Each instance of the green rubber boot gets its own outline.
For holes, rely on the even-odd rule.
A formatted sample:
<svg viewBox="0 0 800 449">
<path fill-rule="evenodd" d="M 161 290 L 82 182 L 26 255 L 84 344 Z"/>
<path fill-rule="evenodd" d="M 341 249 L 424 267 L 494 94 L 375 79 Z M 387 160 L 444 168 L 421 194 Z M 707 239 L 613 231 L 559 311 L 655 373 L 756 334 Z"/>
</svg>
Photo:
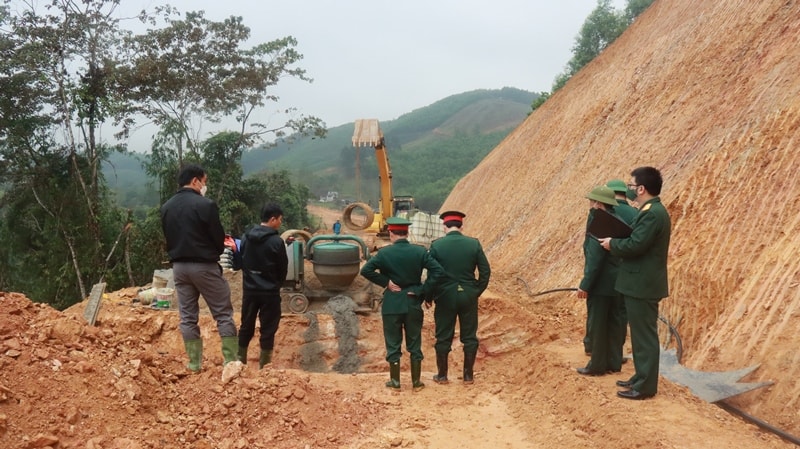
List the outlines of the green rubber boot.
<svg viewBox="0 0 800 449">
<path fill-rule="evenodd" d="M 221 337 L 221 346 L 223 358 L 223 366 L 231 362 L 238 360 L 237 356 L 238 352 L 238 336 L 228 336 L 226 337 Z"/>
<path fill-rule="evenodd" d="M 411 360 L 411 366 L 412 388 L 413 392 L 419 391 L 425 387 L 425 384 L 420 380 L 421 372 L 421 360 Z"/>
<path fill-rule="evenodd" d="M 201 370 L 202 360 L 203 344 L 202 339 L 193 339 L 189 340 L 185 340 L 184 343 L 186 352 L 189 358 L 188 364 L 186 365 L 187 369 L 195 373 L 199 373 Z"/>
<path fill-rule="evenodd" d="M 246 365 L 247 363 L 247 359 L 248 347 L 244 347 L 240 346 L 238 348 L 238 352 L 237 356 L 239 361 Z"/>
<path fill-rule="evenodd" d="M 386 387 L 398 390 L 401 388 L 400 381 L 400 362 L 399 361 L 395 362 L 389 362 L 390 372 L 390 380 L 385 383 Z"/>
<path fill-rule="evenodd" d="M 269 349 L 270 350 L 261 350 L 259 360 L 259 369 L 261 369 L 267 364 L 271 363 L 273 350 Z"/>
</svg>

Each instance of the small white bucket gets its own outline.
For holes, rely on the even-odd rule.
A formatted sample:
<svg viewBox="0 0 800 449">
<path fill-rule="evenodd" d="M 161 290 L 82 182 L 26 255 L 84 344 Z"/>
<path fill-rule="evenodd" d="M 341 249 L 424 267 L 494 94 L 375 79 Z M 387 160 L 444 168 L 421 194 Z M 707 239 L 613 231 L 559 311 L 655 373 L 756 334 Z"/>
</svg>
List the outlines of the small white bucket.
<svg viewBox="0 0 800 449">
<path fill-rule="evenodd" d="M 174 289 L 170 288 L 157 288 L 156 291 L 156 308 L 163 309 L 170 309 L 172 301 L 174 297 Z"/>
</svg>

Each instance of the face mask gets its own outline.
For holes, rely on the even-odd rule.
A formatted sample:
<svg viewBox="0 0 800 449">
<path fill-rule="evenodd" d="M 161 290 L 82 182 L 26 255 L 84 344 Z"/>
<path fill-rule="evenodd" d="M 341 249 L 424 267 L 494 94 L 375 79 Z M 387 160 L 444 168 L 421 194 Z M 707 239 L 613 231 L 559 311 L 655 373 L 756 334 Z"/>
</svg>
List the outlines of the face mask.
<svg viewBox="0 0 800 449">
<path fill-rule="evenodd" d="M 200 190 L 200 194 L 203 196 L 205 196 L 207 191 L 207 185 L 203 185 Z"/>
<path fill-rule="evenodd" d="M 629 189 L 627 189 L 626 192 L 626 198 L 629 200 L 633 201 L 637 198 L 637 194 L 635 190 Z"/>
</svg>

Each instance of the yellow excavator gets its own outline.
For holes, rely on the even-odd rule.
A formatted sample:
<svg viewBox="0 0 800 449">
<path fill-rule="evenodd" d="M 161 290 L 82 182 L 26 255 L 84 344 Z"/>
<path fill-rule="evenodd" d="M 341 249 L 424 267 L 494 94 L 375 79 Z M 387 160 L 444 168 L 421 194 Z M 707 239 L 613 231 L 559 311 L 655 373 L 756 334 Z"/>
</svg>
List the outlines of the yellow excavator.
<svg viewBox="0 0 800 449">
<path fill-rule="evenodd" d="M 351 229 L 374 231 L 380 237 L 388 236 L 386 219 L 404 212 L 411 213 L 416 207 L 413 196 L 393 196 L 392 187 L 392 174 L 385 146 L 384 136 L 377 119 L 360 119 L 355 121 L 355 128 L 352 140 L 353 146 L 358 148 L 368 146 L 373 147 L 379 171 L 380 195 L 377 211 L 373 211 L 369 205 L 360 202 L 352 203 L 345 208 L 343 215 L 344 225 Z M 355 219 L 354 213 L 359 210 L 364 215 L 359 219 Z M 358 168 L 358 159 L 355 164 Z"/>
</svg>

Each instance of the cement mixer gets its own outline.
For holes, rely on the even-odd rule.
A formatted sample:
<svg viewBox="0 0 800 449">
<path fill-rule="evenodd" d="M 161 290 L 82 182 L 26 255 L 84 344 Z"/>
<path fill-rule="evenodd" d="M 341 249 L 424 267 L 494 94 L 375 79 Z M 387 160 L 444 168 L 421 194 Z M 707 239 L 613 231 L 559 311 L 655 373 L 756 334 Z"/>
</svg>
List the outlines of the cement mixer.
<svg viewBox="0 0 800 449">
<path fill-rule="evenodd" d="M 335 296 L 342 295 L 349 296 L 357 306 L 354 312 L 367 313 L 378 311 L 383 295 L 369 282 L 355 282 L 360 272 L 361 260 L 369 260 L 370 253 L 364 241 L 357 236 L 336 234 L 311 236 L 306 231 L 288 230 L 281 235 L 289 243 L 286 248 L 289 261 L 287 278 L 281 291 L 282 304 L 290 313 L 299 314 L 305 313 L 313 302 L 322 303 Z M 313 266 L 314 279 L 305 277 L 305 260 L 310 261 Z"/>
</svg>

